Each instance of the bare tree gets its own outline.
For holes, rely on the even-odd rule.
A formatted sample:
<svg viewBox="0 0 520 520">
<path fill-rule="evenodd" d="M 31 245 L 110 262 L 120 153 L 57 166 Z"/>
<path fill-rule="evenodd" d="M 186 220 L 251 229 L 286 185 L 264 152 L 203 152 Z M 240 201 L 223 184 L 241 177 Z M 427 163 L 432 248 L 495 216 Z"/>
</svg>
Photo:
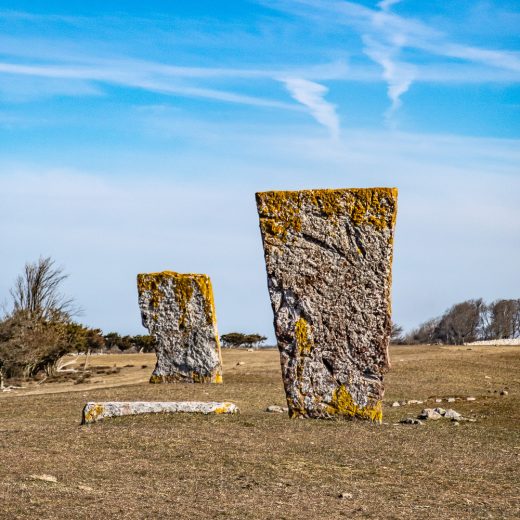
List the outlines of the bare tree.
<svg viewBox="0 0 520 520">
<path fill-rule="evenodd" d="M 487 330 L 487 334 L 490 339 L 503 339 L 516 338 L 520 336 L 520 300 L 510 300 L 502 299 L 494 302 L 489 305 L 489 312 L 490 316 L 489 323 Z"/>
<path fill-rule="evenodd" d="M 390 342 L 393 344 L 400 344 L 404 342 L 403 329 L 403 327 L 397 324 L 392 322 L 392 327 L 391 331 Z"/>
<path fill-rule="evenodd" d="M 483 315 L 487 312 L 487 307 L 481 298 L 476 300 L 468 300 L 454 305 L 443 315 L 436 329 L 435 334 L 436 339 L 445 344 L 451 344 L 460 345 L 480 339 L 481 335 Z"/>
<path fill-rule="evenodd" d="M 26 263 L 22 274 L 18 276 L 13 287 L 10 292 L 13 302 L 15 312 L 26 312 L 30 318 L 47 320 L 54 319 L 58 316 L 67 319 L 81 311 L 74 304 L 73 299 L 65 296 L 60 292 L 61 285 L 68 275 L 63 273 L 63 269 L 55 266 L 55 262 L 49 257 L 40 257 L 36 263 Z"/>
</svg>

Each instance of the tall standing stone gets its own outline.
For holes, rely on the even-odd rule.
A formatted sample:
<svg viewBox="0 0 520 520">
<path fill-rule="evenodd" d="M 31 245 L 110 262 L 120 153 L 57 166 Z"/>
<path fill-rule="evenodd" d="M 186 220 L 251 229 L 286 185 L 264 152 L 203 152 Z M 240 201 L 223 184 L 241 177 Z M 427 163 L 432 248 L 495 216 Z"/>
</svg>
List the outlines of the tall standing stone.
<svg viewBox="0 0 520 520">
<path fill-rule="evenodd" d="M 391 269 L 398 189 L 390 188 L 353 189 L 257 192 L 256 196 L 265 256 L 269 292 L 274 314 L 274 326 L 280 352 L 283 379 L 290 415 L 318 418 L 341 416 L 359 417 L 378 421 L 382 420 L 383 375 L 389 367 L 388 345 L 391 328 Z"/>
<path fill-rule="evenodd" d="M 137 279 L 138 293 L 143 325 L 148 329 L 156 344 L 157 364 L 149 382 L 156 383 L 181 381 L 186 382 L 203 382 L 222 383 L 222 365 L 211 279 L 205 274 L 182 274 L 170 271 L 156 273 L 138 274 Z"/>
</svg>

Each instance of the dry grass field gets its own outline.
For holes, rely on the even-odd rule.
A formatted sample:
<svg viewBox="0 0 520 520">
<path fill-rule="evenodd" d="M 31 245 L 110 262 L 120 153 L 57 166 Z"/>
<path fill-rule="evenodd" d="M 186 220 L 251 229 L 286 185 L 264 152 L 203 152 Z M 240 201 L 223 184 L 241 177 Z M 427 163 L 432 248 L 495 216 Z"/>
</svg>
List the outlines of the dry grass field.
<svg viewBox="0 0 520 520">
<path fill-rule="evenodd" d="M 345 421 L 289 420 L 285 415 L 265 413 L 268 404 L 285 405 L 277 351 L 224 351 L 224 385 L 149 385 L 147 381 L 154 364 L 154 355 L 94 356 L 91 361 L 92 376 L 83 383 L 53 382 L 0 394 L 0 517 L 8 519 L 153 519 L 157 518 L 324 519 L 359 518 L 392 519 L 441 519 L 520 518 L 520 347 L 393 347 L 391 353 L 393 367 L 388 375 L 383 425 Z M 81 409 L 88 400 L 230 400 L 240 405 L 240 416 L 153 415 L 112 419 L 80 427 Z M 434 406 L 434 397 L 460 397 L 465 399 L 443 404 L 477 420 L 456 425 L 448 420 L 431 421 L 419 426 L 397 424 L 404 416 L 415 415 L 425 406 Z M 390 406 L 393 400 L 430 399 L 425 405 Z M 58 482 L 41 481 L 30 475 L 53 475 Z M 509 395 L 499 395 L 504 388 Z M 475 401 L 464 400 L 474 395 Z"/>
</svg>

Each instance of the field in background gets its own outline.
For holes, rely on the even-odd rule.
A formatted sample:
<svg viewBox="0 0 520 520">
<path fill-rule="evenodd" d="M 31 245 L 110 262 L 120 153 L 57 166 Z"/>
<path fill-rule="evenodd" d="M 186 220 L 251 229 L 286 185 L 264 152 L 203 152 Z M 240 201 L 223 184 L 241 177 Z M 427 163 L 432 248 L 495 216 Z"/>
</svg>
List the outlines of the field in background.
<svg viewBox="0 0 520 520">
<path fill-rule="evenodd" d="M 520 348 L 516 347 L 392 347 L 392 369 L 387 377 L 383 426 L 364 422 L 291 420 L 284 415 L 265 413 L 269 404 L 285 405 L 277 351 L 224 350 L 224 385 L 151 385 L 147 382 L 154 365 L 154 355 L 142 354 L 93 356 L 89 362 L 93 375 L 83 383 L 55 382 L 0 394 L 0 518 L 77 519 L 118 518 L 242 518 L 246 519 L 427 518 L 520 518 Z M 80 426 L 81 409 L 88 400 L 229 400 L 238 404 L 242 413 L 237 416 L 140 416 L 114 419 L 88 426 Z M 426 399 L 472 396 L 477 400 L 442 404 L 478 421 L 457 426 L 445 419 L 418 426 L 396 424 L 402 417 L 414 416 L 425 406 L 436 406 L 431 399 L 423 405 L 389 406 L 395 400 Z M 56 483 L 30 477 L 45 474 L 57 477 Z M 499 395 L 506 388 L 508 396 Z"/>
</svg>

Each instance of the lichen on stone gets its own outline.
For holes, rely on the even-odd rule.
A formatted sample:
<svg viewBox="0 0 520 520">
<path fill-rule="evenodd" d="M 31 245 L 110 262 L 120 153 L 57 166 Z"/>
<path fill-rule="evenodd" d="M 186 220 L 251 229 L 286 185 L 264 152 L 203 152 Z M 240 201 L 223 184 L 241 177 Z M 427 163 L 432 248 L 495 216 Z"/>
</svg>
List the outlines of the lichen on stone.
<svg viewBox="0 0 520 520">
<path fill-rule="evenodd" d="M 265 256 L 269 290 L 274 314 L 274 324 L 281 356 L 282 372 L 290 417 L 356 417 L 381 421 L 381 404 L 384 391 L 383 374 L 389 368 L 388 343 L 391 325 L 390 310 L 391 269 L 395 220 L 397 208 L 397 190 L 393 188 L 356 188 L 348 189 L 307 190 L 257 193 L 256 197 Z"/>
<path fill-rule="evenodd" d="M 175 382 L 180 381 L 222 383 L 222 364 L 211 280 L 207 275 L 190 273 L 186 274 L 168 271 L 137 275 L 137 284 L 143 325 L 148 328 L 155 340 L 158 358 L 156 367 L 150 379 L 151 383 Z"/>
</svg>

